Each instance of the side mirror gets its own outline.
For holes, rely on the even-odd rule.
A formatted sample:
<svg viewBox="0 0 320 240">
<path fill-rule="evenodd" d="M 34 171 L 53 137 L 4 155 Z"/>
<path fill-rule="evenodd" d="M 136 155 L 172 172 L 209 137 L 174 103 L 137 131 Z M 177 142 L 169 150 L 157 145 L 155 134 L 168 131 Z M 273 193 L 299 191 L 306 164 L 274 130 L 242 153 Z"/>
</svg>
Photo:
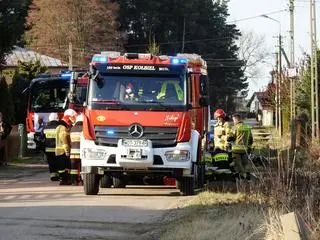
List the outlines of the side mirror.
<svg viewBox="0 0 320 240">
<path fill-rule="evenodd" d="M 205 106 L 203 107 L 209 106 L 209 97 L 207 96 L 201 96 L 199 100 L 200 107 L 201 106 Z"/>
</svg>

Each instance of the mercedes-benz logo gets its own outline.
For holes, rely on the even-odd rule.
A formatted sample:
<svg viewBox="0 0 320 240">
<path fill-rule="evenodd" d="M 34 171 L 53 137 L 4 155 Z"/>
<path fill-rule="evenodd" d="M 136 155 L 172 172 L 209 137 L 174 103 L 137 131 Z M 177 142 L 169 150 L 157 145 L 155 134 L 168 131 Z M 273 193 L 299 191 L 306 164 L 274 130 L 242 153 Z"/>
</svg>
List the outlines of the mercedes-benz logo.
<svg viewBox="0 0 320 240">
<path fill-rule="evenodd" d="M 137 124 L 134 124 L 130 126 L 129 129 L 129 135 L 134 138 L 138 138 L 142 137 L 143 133 L 143 127 L 141 125 Z"/>
</svg>

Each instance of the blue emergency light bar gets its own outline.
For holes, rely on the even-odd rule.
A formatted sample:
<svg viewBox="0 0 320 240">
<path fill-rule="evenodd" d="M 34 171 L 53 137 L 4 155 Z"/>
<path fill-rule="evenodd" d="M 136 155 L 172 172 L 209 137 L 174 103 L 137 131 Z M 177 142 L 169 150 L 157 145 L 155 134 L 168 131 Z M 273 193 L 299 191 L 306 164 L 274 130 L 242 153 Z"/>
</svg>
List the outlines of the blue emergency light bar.
<svg viewBox="0 0 320 240">
<path fill-rule="evenodd" d="M 181 64 L 187 64 L 188 60 L 184 58 L 177 58 L 173 57 L 175 58 L 171 58 L 170 62 L 172 62 L 170 63 L 176 65 Z"/>
<path fill-rule="evenodd" d="M 72 72 L 70 71 L 61 71 L 60 77 L 63 79 L 70 79 L 72 75 Z"/>
<path fill-rule="evenodd" d="M 92 59 L 92 62 L 101 63 L 106 63 L 108 62 L 108 58 L 109 57 L 105 56 L 99 54 L 95 54 Z"/>
</svg>

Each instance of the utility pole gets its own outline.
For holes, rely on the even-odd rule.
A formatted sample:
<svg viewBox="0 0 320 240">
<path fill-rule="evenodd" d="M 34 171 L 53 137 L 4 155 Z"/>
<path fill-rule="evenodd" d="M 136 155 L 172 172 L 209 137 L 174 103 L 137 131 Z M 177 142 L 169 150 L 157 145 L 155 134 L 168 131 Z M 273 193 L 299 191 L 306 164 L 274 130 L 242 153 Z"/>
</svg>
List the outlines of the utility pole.
<svg viewBox="0 0 320 240">
<path fill-rule="evenodd" d="M 278 124 L 279 131 L 279 136 L 282 137 L 282 110 L 281 103 L 282 103 L 281 99 L 281 95 L 282 77 L 282 53 L 281 55 L 282 47 L 282 37 L 280 33 L 279 36 L 279 51 L 278 55 L 279 59 L 278 66 L 278 102 L 278 119 L 279 123 Z"/>
<path fill-rule="evenodd" d="M 68 53 L 69 51 L 68 55 L 69 61 L 69 66 L 68 68 L 71 72 L 73 69 L 73 55 L 72 51 L 73 53 L 72 48 L 72 44 L 73 43 L 69 42 L 69 49 Z"/>
<path fill-rule="evenodd" d="M 278 131 L 279 129 L 278 112 L 279 105 L 278 86 L 279 76 L 278 72 L 279 60 L 279 53 L 277 52 L 275 53 L 276 59 L 276 68 L 277 70 L 275 76 L 275 88 L 276 86 L 275 91 L 275 126 Z"/>
<path fill-rule="evenodd" d="M 315 0 L 310 0 L 310 25 L 311 47 L 311 109 L 312 137 L 313 143 L 318 142 L 319 140 L 319 117 L 318 96 L 318 77 L 317 56 L 317 48 L 316 27 L 316 11 Z"/>
<path fill-rule="evenodd" d="M 290 63 L 289 67 L 292 69 L 295 68 L 295 58 L 294 39 L 294 0 L 289 0 L 290 21 Z M 296 82 L 295 84 L 296 77 L 290 77 L 290 119 L 291 121 L 294 120 L 296 113 L 295 115 L 296 110 L 295 103 L 295 96 Z"/>
</svg>

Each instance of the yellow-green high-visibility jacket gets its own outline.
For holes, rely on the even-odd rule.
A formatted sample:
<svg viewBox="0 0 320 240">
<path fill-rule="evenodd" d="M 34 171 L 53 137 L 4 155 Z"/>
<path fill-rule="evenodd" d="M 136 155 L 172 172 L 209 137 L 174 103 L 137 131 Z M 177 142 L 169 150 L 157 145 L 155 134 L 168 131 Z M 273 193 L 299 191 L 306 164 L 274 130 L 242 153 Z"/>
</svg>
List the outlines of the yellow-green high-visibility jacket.
<svg viewBox="0 0 320 240">
<path fill-rule="evenodd" d="M 55 153 L 56 137 L 56 129 L 59 124 L 59 122 L 55 120 L 54 121 L 50 121 L 46 126 L 43 131 L 45 136 L 45 152 L 47 153 L 52 152 L 50 153 Z"/>
<path fill-rule="evenodd" d="M 184 99 L 184 95 L 183 91 L 178 82 L 174 81 L 170 82 L 170 81 L 168 82 L 164 82 L 161 87 L 161 89 L 159 93 L 156 98 L 159 99 L 157 100 L 164 98 L 169 97 L 171 96 L 167 96 L 167 86 L 168 84 L 172 84 L 174 86 L 177 98 L 179 101 L 183 101 Z"/>
<path fill-rule="evenodd" d="M 232 152 L 237 153 L 242 153 L 247 152 L 250 147 L 252 146 L 253 140 L 252 136 L 251 127 L 248 125 L 247 125 L 240 121 L 240 122 L 235 125 L 232 129 L 231 132 L 231 136 L 235 137 L 233 138 L 235 139 L 233 144 L 232 145 Z"/>
<path fill-rule="evenodd" d="M 70 159 L 80 159 L 80 137 L 82 130 L 82 122 L 79 121 L 72 127 L 70 132 L 71 146 Z"/>
<path fill-rule="evenodd" d="M 215 148 L 226 149 L 227 147 L 227 139 L 230 134 L 231 128 L 229 123 L 227 122 L 218 122 L 214 127 L 214 144 Z"/>
<path fill-rule="evenodd" d="M 71 144 L 70 135 L 70 130 L 65 126 L 67 125 L 60 124 L 56 129 L 56 144 L 55 155 L 58 156 L 62 155 L 66 153 L 70 153 Z"/>
</svg>

